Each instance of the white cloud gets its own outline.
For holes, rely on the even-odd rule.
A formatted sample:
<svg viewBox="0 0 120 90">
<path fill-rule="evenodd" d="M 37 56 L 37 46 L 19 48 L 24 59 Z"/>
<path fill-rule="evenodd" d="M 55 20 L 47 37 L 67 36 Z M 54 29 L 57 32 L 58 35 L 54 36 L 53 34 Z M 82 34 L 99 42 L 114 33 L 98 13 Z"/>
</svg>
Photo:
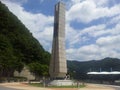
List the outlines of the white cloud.
<svg viewBox="0 0 120 90">
<path fill-rule="evenodd" d="M 72 3 L 75 4 L 80 2 L 84 0 L 71 0 Z"/>
<path fill-rule="evenodd" d="M 120 48 L 119 50 L 117 49 L 120 44 L 112 46 L 109 46 L 109 47 L 105 45 L 106 46 L 100 46 L 96 44 L 90 44 L 92 45 L 88 45 L 78 48 L 80 49 L 71 48 L 73 49 L 67 49 L 67 54 L 68 52 L 67 57 L 69 60 L 79 60 L 83 61 L 88 60 L 97 60 L 102 59 L 106 57 L 110 57 L 119 58 L 120 54 Z M 112 47 L 114 48 L 111 48 Z"/>
<path fill-rule="evenodd" d="M 105 3 L 105 6 L 108 2 L 108 0 L 99 0 L 99 3 L 98 0 L 89 0 L 87 1 L 92 1 L 96 3 L 96 4 L 100 6 L 100 5 L 104 5 Z M 88 0 L 71 0 L 72 3 L 75 4 L 81 2 L 86 1 Z"/>
<path fill-rule="evenodd" d="M 3 2 L 13 2 L 19 4 L 27 3 L 28 0 L 0 0 Z"/>
<path fill-rule="evenodd" d="M 95 1 L 97 0 L 83 0 L 85 1 L 76 3 L 73 5 L 72 6 L 67 13 L 67 16 L 68 20 L 73 21 L 75 20 L 76 21 L 84 23 L 88 23 L 94 20 L 106 17 L 110 17 L 114 16 L 118 14 L 120 14 L 119 10 L 120 12 L 120 4 L 116 5 L 115 5 L 111 7 L 110 8 L 106 6 L 107 7 L 99 6 L 99 8 L 96 2 Z M 106 2 L 102 2 L 101 2 L 102 4 Z M 107 3 L 107 0 L 105 0 L 106 1 Z"/>
<path fill-rule="evenodd" d="M 108 57 L 119 58 L 120 54 L 120 47 L 119 49 L 120 43 L 120 23 L 117 23 L 114 27 L 110 29 L 106 28 L 106 25 L 102 24 L 103 25 L 93 26 L 80 30 L 76 30 L 72 28 L 73 31 L 71 32 L 76 31 L 75 35 L 73 35 L 71 34 L 72 35 L 72 39 L 69 40 L 72 40 L 68 42 L 71 44 L 68 44 L 72 47 L 66 49 L 67 54 L 67 58 L 70 60 L 93 60 L 93 59 L 95 60 L 102 59 L 106 57 Z M 92 43 L 87 45 L 81 46 L 78 47 L 79 43 L 84 43 L 82 44 L 89 42 L 87 41 L 91 41 L 93 40 L 89 37 L 92 37 L 97 40 L 93 43 L 92 41 Z M 84 36 L 86 39 L 85 41 L 83 38 Z M 68 34 L 70 35 L 70 33 Z M 77 48 L 76 46 L 77 44 Z"/>
<path fill-rule="evenodd" d="M 113 17 L 108 24 L 115 24 L 119 22 L 120 22 L 120 15 Z"/>
<path fill-rule="evenodd" d="M 72 41 L 69 41 L 70 48 L 67 49 L 67 57 L 68 59 L 77 60 L 84 60 L 101 59 L 107 57 L 115 57 L 119 58 L 120 54 L 120 49 L 118 49 L 120 45 L 120 42 L 118 38 L 120 38 L 119 33 L 120 35 L 120 22 L 119 18 L 120 12 L 120 4 L 114 4 L 114 6 L 112 6 L 108 7 L 109 1 L 110 0 L 100 0 L 98 3 L 98 0 L 70 0 L 74 3 L 73 4 L 69 10 L 68 9 L 67 16 L 68 22 L 77 21 L 79 24 L 79 22 L 84 23 L 89 23 L 94 20 L 96 20 L 102 18 L 111 18 L 104 21 L 103 22 L 104 24 L 93 25 L 88 27 L 86 27 L 83 29 L 74 29 L 74 28 L 70 26 L 75 33 L 76 31 L 75 35 L 71 34 L 68 35 L 73 37 L 70 40 Z M 81 46 L 78 46 L 78 45 L 81 43 L 86 44 Z M 94 41 L 96 42 L 92 42 L 92 39 L 96 40 Z M 91 42 L 91 43 L 87 45 L 87 42 Z M 109 25 L 113 27 L 108 27 Z M 114 25 L 114 26 L 111 25 L 115 24 Z M 77 45 L 77 48 L 76 46 Z"/>
<path fill-rule="evenodd" d="M 101 50 L 101 55 L 105 57 L 106 56 L 110 57 L 108 56 L 113 57 L 119 58 L 120 52 L 120 47 L 119 49 L 120 43 L 120 38 L 119 40 L 120 36 L 120 35 L 116 35 L 118 36 L 108 36 L 99 38 L 96 42 L 98 46 L 99 45 L 100 48 L 101 46 L 100 52 Z"/>
<path fill-rule="evenodd" d="M 86 45 L 88 46 L 84 46 L 78 49 L 73 49 L 75 48 L 71 49 L 68 49 L 67 51 L 68 55 L 67 59 L 68 57 L 71 61 L 71 59 L 74 60 L 75 60 L 76 56 L 77 58 L 77 59 L 82 61 L 85 60 L 99 59 L 100 59 L 98 49 L 100 48 L 98 46 L 94 45 Z M 93 59 L 93 57 L 94 57 L 94 58 Z"/>
<path fill-rule="evenodd" d="M 104 30 L 106 26 L 103 24 L 102 25 L 98 25 L 89 27 L 84 29 L 79 33 L 83 34 L 87 34 L 91 37 L 97 37 L 104 34 L 106 32 Z"/>
<path fill-rule="evenodd" d="M 91 38 L 89 37 L 95 37 L 93 38 L 101 36 L 108 33 L 109 29 L 107 32 L 105 29 L 105 25 L 103 24 L 101 25 L 95 26 L 91 26 L 84 29 L 78 30 L 75 29 L 68 25 L 67 26 L 67 33 L 66 31 L 67 39 L 67 43 L 69 43 L 69 47 L 73 47 L 72 48 L 76 46 L 77 45 L 81 44 L 82 43 L 87 43 L 87 40 L 88 42 Z"/>
<path fill-rule="evenodd" d="M 78 33 L 78 31 L 74 30 L 68 23 L 66 26 L 66 37 L 67 45 L 68 43 L 69 47 L 73 47 L 73 44 L 77 41 L 78 41 L 79 38 L 76 38 L 76 37 Z"/>
<path fill-rule="evenodd" d="M 120 35 L 115 35 L 117 36 L 108 36 L 99 38 L 96 42 L 98 45 L 107 46 L 105 47 L 111 46 L 115 47 L 113 48 L 118 48 L 118 45 L 120 45 Z M 113 47 L 111 47 L 111 48 L 112 48 Z"/>
<path fill-rule="evenodd" d="M 51 25 L 50 27 L 46 27 L 45 26 L 44 31 L 35 33 L 35 35 L 40 42 L 40 44 L 41 42 L 44 48 L 45 46 L 45 49 L 49 51 L 50 52 L 51 52 L 52 42 L 53 31 L 53 27 Z"/>
<path fill-rule="evenodd" d="M 109 0 L 98 0 L 100 1 L 96 0 L 92 0 L 90 1 L 94 1 L 97 6 L 103 6 L 108 5 Z"/>
</svg>

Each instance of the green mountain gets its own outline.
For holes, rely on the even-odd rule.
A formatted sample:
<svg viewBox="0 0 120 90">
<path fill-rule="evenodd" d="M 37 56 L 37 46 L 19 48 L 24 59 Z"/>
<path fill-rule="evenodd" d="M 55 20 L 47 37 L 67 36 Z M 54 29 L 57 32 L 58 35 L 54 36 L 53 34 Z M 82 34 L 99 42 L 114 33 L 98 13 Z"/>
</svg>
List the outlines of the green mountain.
<svg viewBox="0 0 120 90">
<path fill-rule="evenodd" d="M 37 74 L 39 75 L 48 74 L 48 68 L 50 56 L 50 54 L 46 51 L 44 49 L 40 44 L 32 35 L 30 32 L 25 26 L 15 15 L 11 13 L 5 5 L 0 2 L 0 77 L 3 76 L 7 76 L 5 77 L 12 76 L 13 76 L 13 72 L 16 70 L 20 72 L 22 70 L 23 66 L 24 65 L 25 65 L 29 66 L 30 70 Z M 42 72 L 39 73 L 36 73 L 36 72 L 40 71 Z M 41 70 L 42 68 L 44 71 L 41 71 Z M 36 66 L 37 63 L 37 68 Z"/>
<path fill-rule="evenodd" d="M 76 79 L 88 79 L 89 77 L 87 74 L 87 72 L 91 72 L 91 71 L 95 72 L 106 71 L 110 72 L 111 70 L 114 71 L 120 71 L 120 59 L 115 58 L 111 58 L 107 57 L 109 58 L 105 58 L 101 60 L 94 60 L 81 62 L 77 61 L 67 61 L 68 67 L 68 71 L 72 77 L 74 77 Z"/>
</svg>

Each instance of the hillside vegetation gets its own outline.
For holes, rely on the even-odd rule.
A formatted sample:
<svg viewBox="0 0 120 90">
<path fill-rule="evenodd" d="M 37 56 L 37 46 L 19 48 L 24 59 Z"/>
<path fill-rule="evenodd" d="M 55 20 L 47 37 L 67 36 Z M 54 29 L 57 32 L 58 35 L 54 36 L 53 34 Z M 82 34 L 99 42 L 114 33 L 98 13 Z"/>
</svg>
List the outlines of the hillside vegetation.
<svg viewBox="0 0 120 90">
<path fill-rule="evenodd" d="M 50 55 L 47 51 L 45 51 L 38 41 L 34 38 L 30 32 L 15 15 L 12 14 L 5 5 L 0 2 L 0 77 L 4 76 L 5 77 L 13 76 L 13 72 L 16 70 L 20 72 L 22 69 L 24 65 L 29 66 L 30 70 L 37 75 L 48 75 L 48 67 L 49 63 Z"/>
</svg>

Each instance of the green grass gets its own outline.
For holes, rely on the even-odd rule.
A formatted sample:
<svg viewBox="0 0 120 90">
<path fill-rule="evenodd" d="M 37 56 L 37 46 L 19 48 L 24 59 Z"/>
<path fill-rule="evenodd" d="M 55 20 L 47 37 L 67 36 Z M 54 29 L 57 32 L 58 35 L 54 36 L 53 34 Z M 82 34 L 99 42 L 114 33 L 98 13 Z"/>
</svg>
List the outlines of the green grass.
<svg viewBox="0 0 120 90">
<path fill-rule="evenodd" d="M 77 86 L 48 86 L 51 88 L 82 88 L 86 86 L 84 85 L 80 85 L 79 87 Z"/>
<path fill-rule="evenodd" d="M 46 86 L 49 88 L 82 88 L 86 86 L 84 85 L 79 85 L 79 87 L 77 86 Z M 30 83 L 29 85 L 37 87 L 44 87 L 43 84 L 39 83 Z"/>
</svg>

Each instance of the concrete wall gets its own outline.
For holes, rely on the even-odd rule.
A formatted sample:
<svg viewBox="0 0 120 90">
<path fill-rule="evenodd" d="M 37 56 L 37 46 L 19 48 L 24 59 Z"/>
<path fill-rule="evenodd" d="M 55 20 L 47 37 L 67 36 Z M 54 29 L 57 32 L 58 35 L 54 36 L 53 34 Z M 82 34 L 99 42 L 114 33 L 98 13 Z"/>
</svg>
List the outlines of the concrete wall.
<svg viewBox="0 0 120 90">
<path fill-rule="evenodd" d="M 23 77 L 25 77 L 29 80 L 34 80 L 35 78 L 35 76 L 31 73 L 27 67 L 24 67 L 22 71 L 20 73 L 17 71 L 14 72 L 14 76 Z"/>
</svg>

